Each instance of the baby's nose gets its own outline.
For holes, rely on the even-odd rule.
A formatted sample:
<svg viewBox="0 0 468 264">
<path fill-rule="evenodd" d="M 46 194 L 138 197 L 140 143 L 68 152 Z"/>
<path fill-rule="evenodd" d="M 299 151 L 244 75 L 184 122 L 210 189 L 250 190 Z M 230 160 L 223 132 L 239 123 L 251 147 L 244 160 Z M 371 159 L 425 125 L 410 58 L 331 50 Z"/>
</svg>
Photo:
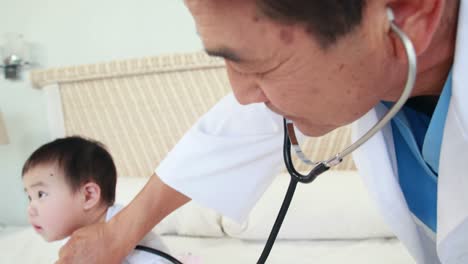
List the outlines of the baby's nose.
<svg viewBox="0 0 468 264">
<path fill-rule="evenodd" d="M 31 204 L 30 203 L 27 210 L 29 217 L 32 217 L 37 216 L 37 209 Z"/>
</svg>

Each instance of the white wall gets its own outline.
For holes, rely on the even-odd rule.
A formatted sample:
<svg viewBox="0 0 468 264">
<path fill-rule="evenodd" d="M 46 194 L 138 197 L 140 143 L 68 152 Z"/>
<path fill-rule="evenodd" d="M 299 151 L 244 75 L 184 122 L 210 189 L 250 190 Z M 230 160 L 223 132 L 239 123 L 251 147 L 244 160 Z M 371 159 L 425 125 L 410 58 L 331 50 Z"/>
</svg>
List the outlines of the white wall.
<svg viewBox="0 0 468 264">
<path fill-rule="evenodd" d="M 188 52 L 203 49 L 196 34 L 192 19 L 181 0 L 141 0 L 137 1 L 123 0 L 82 0 L 78 1 L 66 0 L 18 0 L 12 1 L 0 0 L 0 8 L 3 12 L 0 18 L 0 46 L 3 42 L 2 37 L 7 32 L 20 33 L 34 45 L 33 55 L 42 67 L 51 67 L 92 63 L 116 59 L 138 57 L 177 52 Z M 26 199 L 21 182 L 21 168 L 24 161 L 33 150 L 50 139 L 50 135 L 47 125 L 45 100 L 42 92 L 31 87 L 25 72 L 23 81 L 12 82 L 4 80 L 3 74 L 0 74 L 0 108 L 4 115 L 10 139 L 10 145 L 0 146 L 0 203 L 0 224 L 26 224 Z"/>
</svg>

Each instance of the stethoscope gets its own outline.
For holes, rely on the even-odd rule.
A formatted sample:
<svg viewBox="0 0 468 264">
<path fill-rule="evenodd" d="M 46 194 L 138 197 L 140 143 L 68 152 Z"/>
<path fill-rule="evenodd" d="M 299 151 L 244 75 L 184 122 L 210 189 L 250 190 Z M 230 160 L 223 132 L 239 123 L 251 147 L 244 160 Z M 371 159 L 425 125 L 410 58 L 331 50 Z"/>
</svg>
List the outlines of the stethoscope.
<svg viewBox="0 0 468 264">
<path fill-rule="evenodd" d="M 141 245 L 137 245 L 135 248 L 135 250 L 145 251 L 145 252 L 156 255 L 166 260 L 170 263 L 178 264 L 182 264 L 182 262 L 177 259 L 169 254 L 159 250 L 146 246 Z"/>
<path fill-rule="evenodd" d="M 408 77 L 403 91 L 399 99 L 385 115 L 366 133 L 363 136 L 339 153 L 327 160 L 315 162 L 308 159 L 304 154 L 299 145 L 295 132 L 293 122 L 287 119 L 283 120 L 284 130 L 284 135 L 283 156 L 286 167 L 291 177 L 289 186 L 279 212 L 265 246 L 257 264 L 262 264 L 266 261 L 275 241 L 292 199 L 298 182 L 305 183 L 310 183 L 316 179 L 319 175 L 342 162 L 343 158 L 357 149 L 379 131 L 398 113 L 409 97 L 413 89 L 416 78 L 417 61 L 415 51 L 411 41 L 402 30 L 399 29 L 394 22 L 394 15 L 391 9 L 387 8 L 387 13 L 391 26 L 392 31 L 396 34 L 403 43 L 408 59 Z M 313 166 L 312 170 L 306 175 L 299 173 L 294 167 L 291 156 L 291 147 L 293 148 L 300 161 L 308 165 Z"/>
<path fill-rule="evenodd" d="M 300 147 L 295 132 L 293 122 L 284 118 L 283 124 L 284 126 L 284 135 L 283 156 L 286 167 L 291 177 L 290 183 L 276 220 L 257 264 L 262 264 L 266 261 L 275 241 L 290 204 L 296 188 L 297 183 L 310 183 L 318 177 L 319 175 L 342 162 L 343 158 L 350 154 L 367 141 L 375 134 L 383 128 L 400 110 L 411 94 L 415 83 L 417 63 L 414 48 L 410 40 L 403 31 L 402 32 L 394 22 L 394 16 L 392 10 L 387 8 L 387 13 L 391 26 L 392 31 L 396 34 L 403 43 L 408 59 L 408 75 L 404 90 L 398 101 L 392 107 L 371 129 L 360 138 L 335 156 L 327 160 L 315 162 L 311 161 L 305 156 Z M 299 173 L 294 167 L 291 156 L 291 147 L 294 148 L 296 154 L 303 163 L 315 167 L 306 175 Z M 139 245 L 134 249 L 145 251 L 159 256 L 167 260 L 171 263 L 181 264 L 180 261 L 166 253 L 149 247 Z"/>
</svg>

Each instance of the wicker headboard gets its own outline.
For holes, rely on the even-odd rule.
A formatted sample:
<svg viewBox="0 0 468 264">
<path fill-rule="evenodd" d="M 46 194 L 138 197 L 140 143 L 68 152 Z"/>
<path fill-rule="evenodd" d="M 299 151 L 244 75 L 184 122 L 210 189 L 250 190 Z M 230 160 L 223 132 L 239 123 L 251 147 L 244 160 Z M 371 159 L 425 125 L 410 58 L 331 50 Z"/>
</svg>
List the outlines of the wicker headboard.
<svg viewBox="0 0 468 264">
<path fill-rule="evenodd" d="M 101 141 L 108 147 L 116 162 L 119 175 L 138 177 L 149 177 L 157 165 L 195 121 L 221 98 L 231 90 L 225 71 L 223 61 L 209 57 L 202 53 L 177 54 L 109 62 L 90 65 L 84 65 L 33 71 L 30 76 L 34 87 L 45 89 L 53 124 L 59 124 L 59 132 L 52 133 L 56 136 L 81 135 Z M 344 148 L 350 139 L 350 127 L 344 127 L 323 138 L 308 139 L 305 146 L 306 153 L 315 158 L 327 158 Z M 352 161 L 349 157 L 336 169 L 355 169 Z"/>
</svg>

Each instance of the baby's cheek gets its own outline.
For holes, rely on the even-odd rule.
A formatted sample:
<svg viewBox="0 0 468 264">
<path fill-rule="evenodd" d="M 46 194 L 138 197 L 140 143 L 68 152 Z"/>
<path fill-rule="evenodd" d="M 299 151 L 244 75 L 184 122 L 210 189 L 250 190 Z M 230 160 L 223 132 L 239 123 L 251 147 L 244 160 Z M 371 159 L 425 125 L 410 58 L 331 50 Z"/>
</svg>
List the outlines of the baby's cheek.
<svg viewBox="0 0 468 264">
<path fill-rule="evenodd" d="M 52 230 L 56 231 L 62 227 L 67 220 L 66 218 L 70 211 L 65 208 L 63 208 L 56 204 L 51 203 L 46 206 L 44 206 L 42 214 L 42 218 L 45 220 L 47 224 Z"/>
</svg>

